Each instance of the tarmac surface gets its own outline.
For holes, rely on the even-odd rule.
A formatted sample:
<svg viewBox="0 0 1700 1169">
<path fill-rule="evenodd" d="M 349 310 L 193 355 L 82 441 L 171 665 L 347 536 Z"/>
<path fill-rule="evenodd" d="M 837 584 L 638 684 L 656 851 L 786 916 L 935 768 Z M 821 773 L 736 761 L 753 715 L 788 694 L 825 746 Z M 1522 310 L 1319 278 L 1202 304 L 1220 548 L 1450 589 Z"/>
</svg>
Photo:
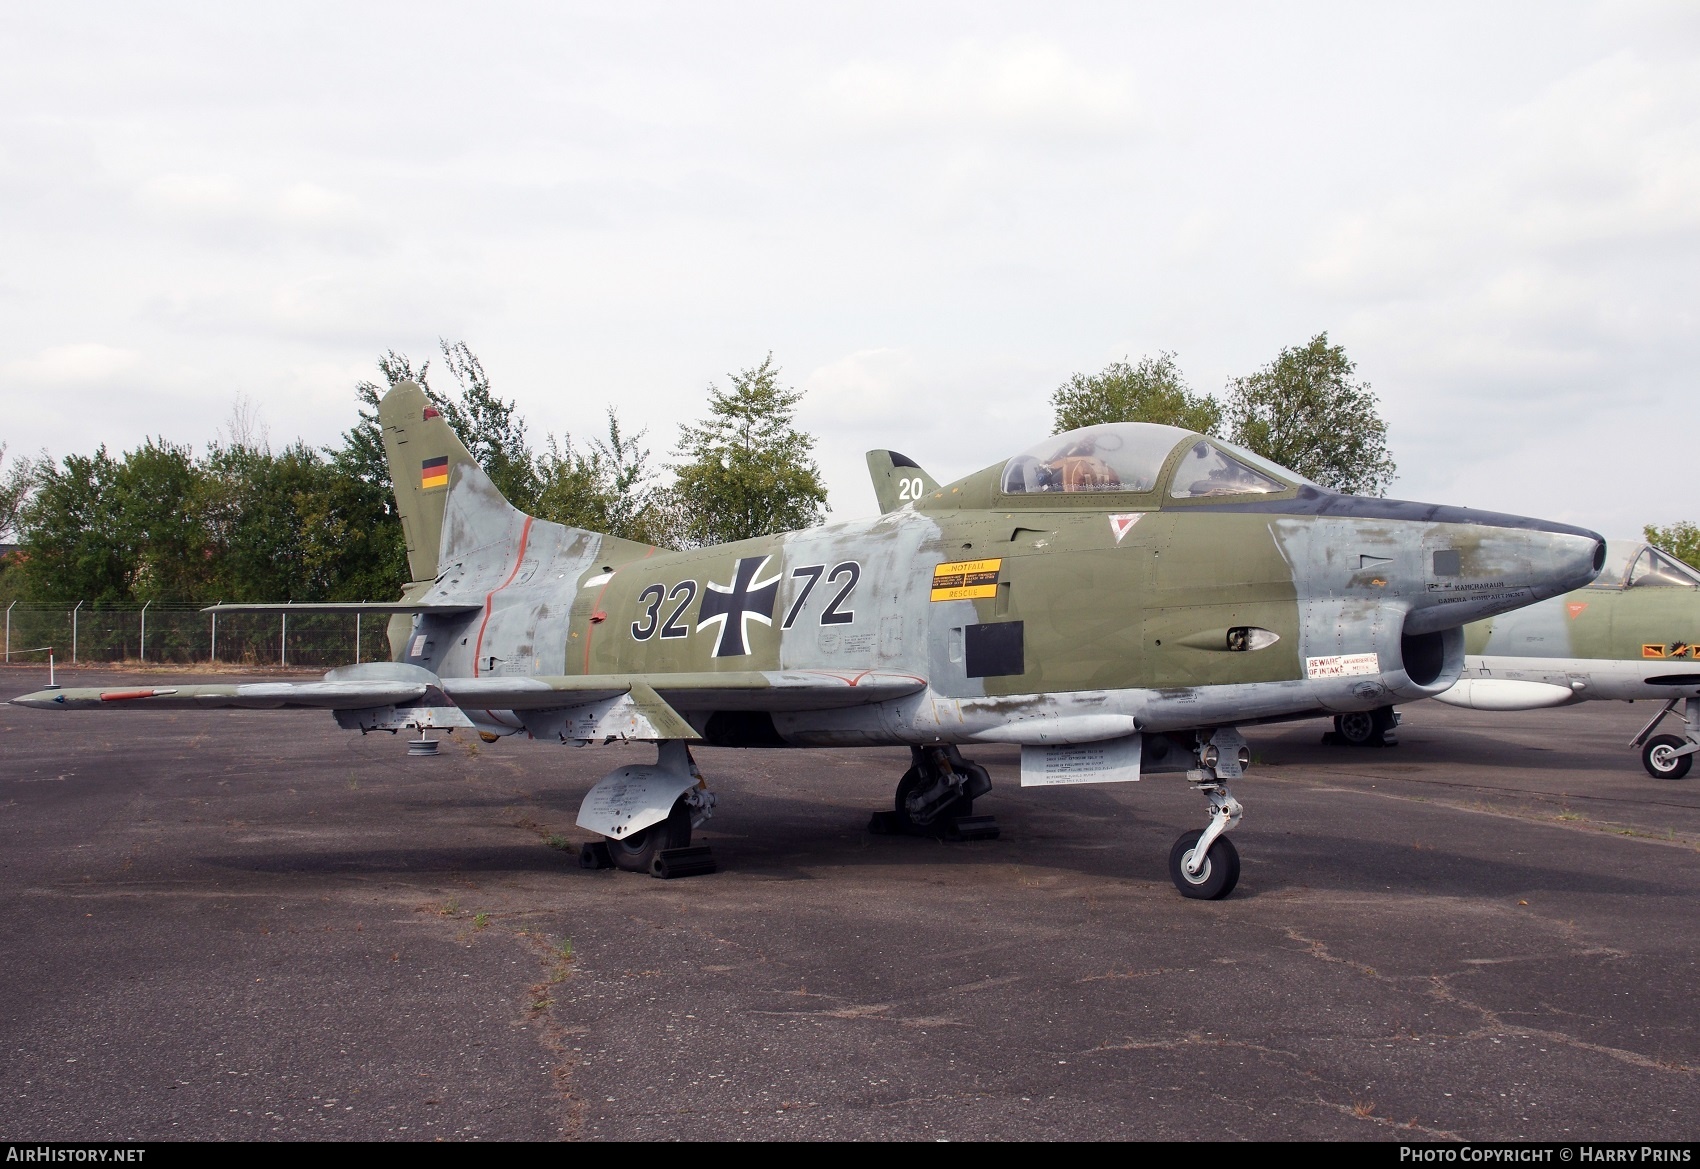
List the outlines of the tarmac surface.
<svg viewBox="0 0 1700 1169">
<path fill-rule="evenodd" d="M 1123 785 L 1021 790 L 1014 749 L 970 750 L 998 785 L 975 809 L 999 818 L 1001 840 L 952 844 L 866 833 L 908 762 L 906 750 L 696 752 L 721 804 L 697 839 L 712 845 L 721 873 L 673 881 L 577 867 L 577 802 L 602 773 L 653 754 L 640 745 L 580 749 L 453 736 L 435 758 L 408 758 L 404 738 L 340 732 L 327 714 L 286 712 L 45 713 L 0 705 L 0 1137 L 8 1141 L 203 1139 L 1694 1139 L 1700 1071 L 1700 779 L 1654 781 L 1625 744 L 1654 708 L 1613 702 L 1518 714 L 1474 714 L 1427 703 L 1407 708 L 1395 749 L 1325 747 L 1322 721 L 1249 730 L 1255 767 L 1234 789 L 1248 811 L 1234 835 L 1245 864 L 1238 891 L 1218 904 L 1181 899 L 1165 869 L 1174 836 L 1205 823 L 1204 801 L 1172 774 Z M 0 698 L 40 687 L 39 669 L 0 671 Z M 64 685 L 111 684 L 143 675 L 60 671 Z"/>
</svg>

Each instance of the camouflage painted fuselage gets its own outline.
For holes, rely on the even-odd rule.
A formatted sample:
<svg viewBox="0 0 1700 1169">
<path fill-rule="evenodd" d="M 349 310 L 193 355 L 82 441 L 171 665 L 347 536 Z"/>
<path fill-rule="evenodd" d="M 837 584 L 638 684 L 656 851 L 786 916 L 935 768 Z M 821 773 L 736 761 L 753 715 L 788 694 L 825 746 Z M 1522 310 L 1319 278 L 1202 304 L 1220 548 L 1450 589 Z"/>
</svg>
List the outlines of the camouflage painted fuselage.
<svg viewBox="0 0 1700 1169">
<path fill-rule="evenodd" d="M 399 660 L 474 686 L 444 687 L 485 729 L 539 730 L 524 711 L 469 708 L 479 684 L 500 691 L 498 679 L 645 678 L 711 744 L 820 746 L 985 741 L 1064 743 L 1362 709 L 1433 695 L 1450 687 L 1464 667 L 1463 624 L 1568 591 L 1595 574 L 1600 538 L 1579 529 L 1490 513 L 1334 495 L 1297 481 L 1253 498 L 1177 500 L 1166 491 L 1185 446 L 1203 439 L 1183 435 L 1150 491 L 1015 496 L 1000 491 L 1001 463 L 874 518 L 691 551 L 665 552 L 531 519 L 508 507 L 474 464 L 456 460 L 443 494 L 436 577 L 411 588 L 408 599 L 472 612 L 417 614 L 394 638 Z M 840 688 L 866 678 L 908 693 L 823 708 L 790 692 L 727 697 L 714 678 L 828 677 Z"/>
</svg>

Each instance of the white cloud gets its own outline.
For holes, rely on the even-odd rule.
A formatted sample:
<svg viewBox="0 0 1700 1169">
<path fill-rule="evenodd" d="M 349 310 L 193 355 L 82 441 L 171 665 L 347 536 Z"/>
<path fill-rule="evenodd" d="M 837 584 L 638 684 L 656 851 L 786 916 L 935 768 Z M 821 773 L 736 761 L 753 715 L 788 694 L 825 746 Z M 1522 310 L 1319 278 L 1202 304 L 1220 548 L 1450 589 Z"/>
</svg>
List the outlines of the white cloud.
<svg viewBox="0 0 1700 1169">
<path fill-rule="evenodd" d="M 1402 298 L 1473 285 L 1499 310 L 1538 317 L 1552 307 L 1549 273 L 1529 270 L 1532 265 L 1569 273 L 1639 258 L 1610 250 L 1649 245 L 1658 250 L 1700 246 L 1700 70 L 1692 62 L 1653 62 L 1621 51 L 1571 72 L 1533 99 L 1493 119 L 1483 136 L 1489 161 L 1481 167 L 1441 172 L 1429 186 L 1401 194 L 1378 207 L 1338 217 L 1305 272 L 1313 284 L 1339 295 Z"/>
<path fill-rule="evenodd" d="M 49 347 L 28 358 L 12 361 L 3 368 L 5 381 L 32 389 L 80 387 L 110 382 L 121 375 L 134 371 L 141 364 L 141 354 L 133 350 L 94 342 L 84 342 Z"/>
<path fill-rule="evenodd" d="M 818 108 L 845 125 L 864 130 L 918 132 L 972 132 L 1031 135 L 1095 134 L 1124 131 L 1140 124 L 1141 109 L 1130 77 L 1124 72 L 1098 70 L 1084 64 L 1054 42 L 1022 39 L 991 45 L 969 40 L 952 46 L 943 56 L 927 64 L 859 58 L 840 66 L 813 95 Z"/>
<path fill-rule="evenodd" d="M 193 234 L 202 234 L 215 241 L 239 240 L 247 244 L 307 239 L 350 246 L 359 251 L 370 251 L 382 237 L 381 227 L 354 196 L 301 180 L 277 187 L 223 173 L 169 173 L 144 180 L 136 190 L 136 203 L 152 217 Z"/>
</svg>

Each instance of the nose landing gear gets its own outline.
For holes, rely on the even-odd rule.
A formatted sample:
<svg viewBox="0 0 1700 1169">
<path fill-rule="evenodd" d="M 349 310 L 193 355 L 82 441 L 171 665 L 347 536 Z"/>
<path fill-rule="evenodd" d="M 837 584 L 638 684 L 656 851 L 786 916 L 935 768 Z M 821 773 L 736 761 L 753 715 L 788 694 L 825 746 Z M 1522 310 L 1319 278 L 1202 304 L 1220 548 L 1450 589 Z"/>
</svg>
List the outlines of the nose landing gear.
<svg viewBox="0 0 1700 1169">
<path fill-rule="evenodd" d="M 1229 789 L 1228 781 L 1241 776 L 1249 762 L 1249 747 L 1235 728 L 1220 728 L 1201 740 L 1197 754 L 1198 767 L 1188 771 L 1188 779 L 1208 798 L 1210 820 L 1205 829 L 1185 832 L 1173 844 L 1169 858 L 1169 874 L 1178 891 L 1187 898 L 1213 900 L 1226 898 L 1236 886 L 1240 873 L 1240 860 L 1236 847 L 1224 834 L 1239 823 L 1244 811 Z"/>
<path fill-rule="evenodd" d="M 1654 778 L 1676 780 L 1684 778 L 1690 771 L 1695 754 L 1700 751 L 1700 698 L 1677 699 L 1669 701 L 1630 743 L 1630 747 L 1640 747 L 1643 766 Z M 1652 733 L 1667 716 L 1674 714 L 1685 727 L 1681 735 Z M 1679 703 L 1684 703 L 1685 708 L 1681 713 L 1676 710 Z"/>
</svg>

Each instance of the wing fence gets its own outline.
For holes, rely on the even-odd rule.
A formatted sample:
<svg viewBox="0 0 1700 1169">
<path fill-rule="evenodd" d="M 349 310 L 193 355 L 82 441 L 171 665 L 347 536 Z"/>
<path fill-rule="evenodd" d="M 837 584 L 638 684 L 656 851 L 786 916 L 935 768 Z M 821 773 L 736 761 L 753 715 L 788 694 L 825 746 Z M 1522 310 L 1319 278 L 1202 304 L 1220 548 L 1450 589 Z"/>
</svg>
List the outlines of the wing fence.
<svg viewBox="0 0 1700 1169">
<path fill-rule="evenodd" d="M 160 602 L 107 605 L 80 603 L 42 604 L 15 602 L 5 609 L 5 662 L 44 661 L 51 650 L 59 663 L 212 663 L 330 667 L 390 657 L 386 616 L 369 614 L 243 613 L 208 614 L 199 603 Z"/>
</svg>

